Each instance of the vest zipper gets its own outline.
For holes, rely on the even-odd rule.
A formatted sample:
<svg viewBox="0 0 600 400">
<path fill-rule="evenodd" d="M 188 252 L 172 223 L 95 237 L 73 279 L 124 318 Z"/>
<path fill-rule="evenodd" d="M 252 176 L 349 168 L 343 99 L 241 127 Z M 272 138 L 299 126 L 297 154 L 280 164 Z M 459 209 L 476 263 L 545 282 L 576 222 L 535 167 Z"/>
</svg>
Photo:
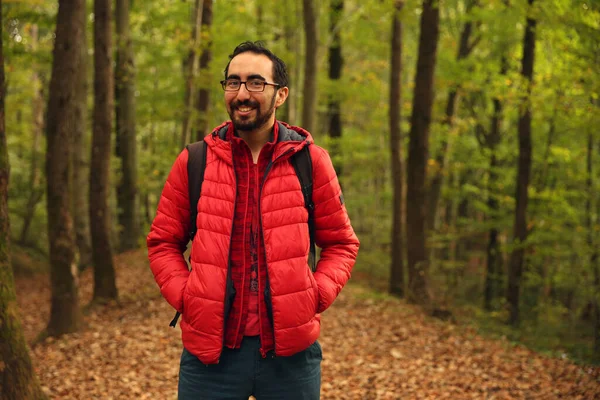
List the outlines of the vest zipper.
<svg viewBox="0 0 600 400">
<path fill-rule="evenodd" d="M 231 280 L 231 256 L 232 248 L 231 244 L 233 237 L 235 217 L 232 218 L 230 239 L 229 244 L 228 265 L 226 281 L 226 286 L 224 304 L 224 311 L 223 334 L 221 353 L 222 353 L 222 349 L 225 345 L 226 337 L 226 330 L 227 322 L 233 299 L 229 300 L 231 293 L 229 293 L 230 289 L 230 284 L 234 298 L 235 296 L 235 288 Z M 234 172 L 235 184 L 236 189 L 235 191 L 233 209 L 235 215 L 235 209 L 237 202 L 238 193 L 237 188 L 238 181 L 237 176 Z M 233 168 L 235 172 L 235 160 L 233 156 L 233 147 L 232 149 L 232 158 Z"/>
</svg>

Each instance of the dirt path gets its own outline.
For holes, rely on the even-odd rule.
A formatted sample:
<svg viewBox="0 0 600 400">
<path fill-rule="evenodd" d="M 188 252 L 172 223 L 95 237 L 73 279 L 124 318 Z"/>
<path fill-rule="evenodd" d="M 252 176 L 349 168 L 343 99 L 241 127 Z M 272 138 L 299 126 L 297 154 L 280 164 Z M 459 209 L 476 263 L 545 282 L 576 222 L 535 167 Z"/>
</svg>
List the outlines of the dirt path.
<svg viewBox="0 0 600 400">
<path fill-rule="evenodd" d="M 323 314 L 321 342 L 324 354 L 321 399 L 600 399 L 600 368 L 582 368 L 565 361 L 547 358 L 530 351 L 499 341 L 485 340 L 471 332 L 425 317 L 416 309 L 398 301 L 365 299 L 359 286 L 348 286 L 330 310 Z M 160 296 L 147 265 L 144 251 L 139 251 L 118 257 L 118 282 L 121 298 L 121 305 L 92 310 L 85 318 L 85 330 L 56 340 L 49 339 L 33 348 L 34 363 L 46 392 L 54 399 L 176 399 L 178 361 L 181 353 L 180 330 L 167 327 L 174 312 Z M 26 336 L 30 343 L 43 328 L 48 319 L 50 294 L 46 277 L 17 279 L 18 298 Z M 81 277 L 81 302 L 86 305 L 91 297 L 92 283 L 89 271 Z"/>
</svg>

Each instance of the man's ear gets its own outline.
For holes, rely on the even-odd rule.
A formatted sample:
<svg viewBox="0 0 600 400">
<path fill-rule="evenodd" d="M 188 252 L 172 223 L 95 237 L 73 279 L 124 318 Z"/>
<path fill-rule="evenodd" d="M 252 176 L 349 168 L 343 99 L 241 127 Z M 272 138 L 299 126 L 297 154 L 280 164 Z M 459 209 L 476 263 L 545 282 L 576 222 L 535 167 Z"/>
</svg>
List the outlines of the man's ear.
<svg viewBox="0 0 600 400">
<path fill-rule="evenodd" d="M 288 87 L 284 87 L 277 90 L 277 98 L 275 104 L 275 108 L 278 108 L 284 104 L 288 96 L 289 92 L 289 88 Z"/>
</svg>

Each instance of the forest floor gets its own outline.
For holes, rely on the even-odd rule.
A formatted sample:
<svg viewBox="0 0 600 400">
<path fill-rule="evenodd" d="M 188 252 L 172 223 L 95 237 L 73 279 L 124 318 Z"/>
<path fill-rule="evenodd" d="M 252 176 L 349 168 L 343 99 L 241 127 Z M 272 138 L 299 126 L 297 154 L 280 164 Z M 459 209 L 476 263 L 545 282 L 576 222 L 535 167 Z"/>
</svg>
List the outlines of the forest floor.
<svg viewBox="0 0 600 400">
<path fill-rule="evenodd" d="M 600 368 L 575 365 L 569 361 L 550 358 L 505 341 L 482 338 L 472 330 L 428 317 L 417 308 L 395 299 L 372 295 L 369 291 L 351 283 L 343 291 L 332 307 L 322 315 L 322 333 L 320 339 L 324 355 L 322 366 L 322 399 L 600 399 Z M 174 329 L 168 326 L 174 312 L 161 297 L 150 272 L 144 250 L 117 256 L 116 263 L 120 303 L 95 308 L 86 311 L 84 328 L 78 333 L 66 335 L 58 339 L 49 338 L 32 345 L 32 357 L 43 387 L 51 399 L 175 399 L 181 346 L 179 325 Z M 50 291 L 48 277 L 44 275 L 16 278 L 17 294 L 26 337 L 33 344 L 48 320 L 50 308 Z M 80 278 L 80 304 L 88 304 L 92 294 L 92 271 L 87 270 Z"/>
</svg>

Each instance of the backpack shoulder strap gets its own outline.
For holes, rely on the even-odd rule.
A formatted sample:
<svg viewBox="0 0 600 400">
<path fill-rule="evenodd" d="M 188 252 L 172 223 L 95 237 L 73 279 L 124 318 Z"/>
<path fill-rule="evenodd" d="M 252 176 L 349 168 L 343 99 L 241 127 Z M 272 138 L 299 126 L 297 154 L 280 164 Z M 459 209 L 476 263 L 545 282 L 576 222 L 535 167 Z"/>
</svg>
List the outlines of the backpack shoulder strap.
<svg viewBox="0 0 600 400">
<path fill-rule="evenodd" d="M 308 212 L 308 222 L 310 242 L 309 265 L 312 271 L 316 272 L 316 258 L 315 235 L 313 192 L 313 173 L 312 162 L 309 148 L 310 144 L 306 144 L 302 149 L 292 156 L 291 161 L 300 182 L 304 199 L 305 206 Z"/>
<path fill-rule="evenodd" d="M 187 165 L 188 179 L 189 206 L 190 208 L 189 235 L 189 240 L 192 241 L 196 233 L 197 229 L 196 218 L 197 220 L 197 204 L 199 200 L 203 181 L 206 163 L 206 158 L 207 148 L 204 140 L 185 145 L 188 152 L 188 161 Z M 177 311 L 169 326 L 175 327 L 180 315 Z"/>
<path fill-rule="evenodd" d="M 197 206 L 200 196 L 202 184 L 204 179 L 204 175 L 206 163 L 207 146 L 203 140 L 186 145 L 188 156 L 187 170 L 188 172 L 188 186 L 190 206 L 190 220 L 189 239 L 193 241 L 197 228 L 196 222 L 197 216 Z"/>
</svg>

